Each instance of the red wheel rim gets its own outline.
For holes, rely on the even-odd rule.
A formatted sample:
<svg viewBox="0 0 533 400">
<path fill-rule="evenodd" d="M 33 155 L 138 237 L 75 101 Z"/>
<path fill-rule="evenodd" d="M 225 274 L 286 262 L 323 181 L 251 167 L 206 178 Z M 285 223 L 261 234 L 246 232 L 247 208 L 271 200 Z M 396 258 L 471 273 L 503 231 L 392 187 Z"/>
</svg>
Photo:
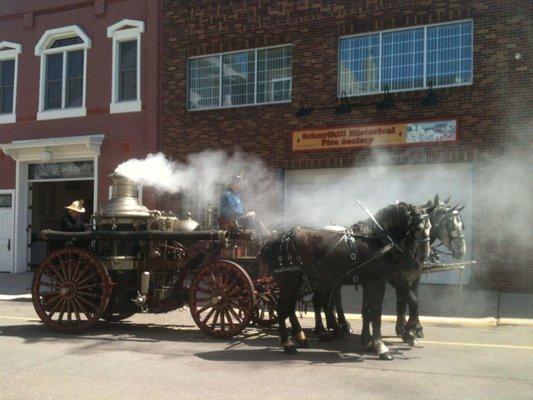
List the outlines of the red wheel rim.
<svg viewBox="0 0 533 400">
<path fill-rule="evenodd" d="M 205 333 L 213 337 L 230 338 L 240 333 L 249 323 L 252 318 L 256 302 L 253 284 L 248 274 L 244 269 L 234 262 L 221 260 L 202 267 L 193 278 L 190 290 L 190 299 L 189 304 L 192 316 L 198 327 Z"/>
<path fill-rule="evenodd" d="M 93 256 L 88 251 L 78 248 L 72 247 L 58 250 L 50 254 L 37 269 L 33 278 L 32 291 L 32 299 L 35 310 L 39 317 L 46 325 L 55 330 L 66 333 L 76 333 L 89 329 L 99 320 L 106 308 L 111 288 L 109 276 L 104 266 Z"/>
</svg>

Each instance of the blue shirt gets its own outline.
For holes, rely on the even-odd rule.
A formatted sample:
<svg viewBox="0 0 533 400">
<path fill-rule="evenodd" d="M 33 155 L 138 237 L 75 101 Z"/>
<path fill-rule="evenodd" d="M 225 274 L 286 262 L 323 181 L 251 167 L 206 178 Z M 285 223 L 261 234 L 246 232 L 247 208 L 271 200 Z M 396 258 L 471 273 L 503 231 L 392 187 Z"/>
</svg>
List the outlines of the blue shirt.
<svg viewBox="0 0 533 400">
<path fill-rule="evenodd" d="M 221 217 L 226 218 L 234 218 L 243 215 L 245 211 L 244 207 L 240 193 L 236 193 L 228 189 L 222 195 L 220 199 L 220 213 Z"/>
</svg>

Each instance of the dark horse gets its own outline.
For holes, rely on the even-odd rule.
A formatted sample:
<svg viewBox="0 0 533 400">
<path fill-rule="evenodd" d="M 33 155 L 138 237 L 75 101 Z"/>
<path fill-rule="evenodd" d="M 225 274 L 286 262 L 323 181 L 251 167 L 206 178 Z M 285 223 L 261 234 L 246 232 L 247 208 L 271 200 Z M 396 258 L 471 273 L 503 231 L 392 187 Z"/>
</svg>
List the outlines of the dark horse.
<svg viewBox="0 0 533 400">
<path fill-rule="evenodd" d="M 423 331 L 419 319 L 418 309 L 419 305 L 418 296 L 418 288 L 422 271 L 415 268 L 394 268 L 394 272 L 391 276 L 389 283 L 395 288 L 397 296 L 397 314 L 396 333 L 407 343 L 412 346 L 416 337 L 423 337 Z M 463 257 L 466 251 L 466 246 L 464 232 L 464 224 L 459 213 L 464 207 L 452 207 L 448 205 L 450 198 L 442 202 L 437 194 L 433 201 L 428 201 L 423 207 L 428 210 L 431 226 L 431 241 L 432 245 L 437 239 L 450 250 L 453 257 L 459 259 Z M 326 334 L 319 311 L 324 308 L 327 319 L 327 326 L 336 334 L 348 332 L 350 328 L 342 309 L 342 301 L 340 293 L 340 286 L 333 288 L 320 288 L 316 291 L 313 301 L 316 321 L 315 330 L 321 338 Z M 367 315 L 369 311 L 364 308 L 365 303 L 363 300 L 363 325 L 367 326 L 369 322 Z M 406 323 L 405 316 L 407 305 L 409 305 L 409 319 Z M 334 316 L 333 307 L 337 312 L 337 321 Z M 405 262 L 409 260 L 398 259 L 398 261 Z"/>
<path fill-rule="evenodd" d="M 415 337 L 423 338 L 423 330 L 419 320 L 419 312 L 418 290 L 421 274 L 412 275 L 402 272 L 393 275 L 390 284 L 395 288 L 397 297 L 397 312 L 396 333 L 405 341 L 413 346 Z M 432 226 L 430 235 L 432 245 L 437 239 L 450 250 L 453 257 L 458 260 L 462 258 L 466 252 L 466 245 L 464 231 L 464 225 L 460 213 L 465 207 L 452 207 L 449 205 L 450 197 L 442 202 L 437 194 L 432 202 L 430 199 L 423 207 L 433 207 L 433 211 L 429 215 Z M 407 305 L 409 305 L 409 320 L 406 322 L 405 316 Z"/>
<path fill-rule="evenodd" d="M 356 276 L 367 291 L 367 299 L 373 330 L 372 337 L 362 335 L 363 346 L 367 348 L 371 346 L 382 359 L 391 359 L 390 353 L 381 339 L 381 311 L 384 291 L 374 291 L 374 286 L 388 280 L 393 271 L 391 266 L 406 268 L 420 265 L 428 259 L 430 251 L 429 240 L 430 222 L 425 210 L 421 207 L 402 203 L 386 207 L 376 214 L 376 220 L 385 232 L 380 231 L 370 219 L 355 225 L 355 231 L 336 232 L 311 228 L 293 228 L 266 244 L 261 251 L 259 261 L 274 277 L 279 287 L 279 296 L 277 307 L 280 339 L 286 353 L 296 353 L 295 343 L 289 338 L 285 320 L 290 317 L 293 338 L 301 345 L 306 347 L 307 341 L 295 313 L 297 300 L 317 287 L 334 287 L 347 276 Z M 402 264 L 397 260 L 408 255 L 411 262 Z"/>
</svg>

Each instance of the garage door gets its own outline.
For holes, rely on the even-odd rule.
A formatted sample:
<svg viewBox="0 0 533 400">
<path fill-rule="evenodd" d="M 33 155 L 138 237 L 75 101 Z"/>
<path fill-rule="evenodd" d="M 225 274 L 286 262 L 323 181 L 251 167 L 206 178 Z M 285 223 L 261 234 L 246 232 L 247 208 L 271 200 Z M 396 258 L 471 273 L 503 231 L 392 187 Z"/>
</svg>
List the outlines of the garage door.
<svg viewBox="0 0 533 400">
<path fill-rule="evenodd" d="M 439 192 L 441 199 L 452 196 L 451 203 L 468 205 L 462 213 L 466 227 L 467 252 L 466 259 L 470 258 L 472 238 L 471 234 L 472 222 L 472 165 L 468 163 L 377 166 L 369 167 L 290 170 L 285 173 L 285 218 L 291 224 L 321 226 L 332 224 L 347 226 L 367 217 L 354 201 L 359 200 L 371 211 L 375 212 L 397 200 L 420 204 L 424 203 Z M 460 280 L 459 270 L 433 274 L 424 278 L 424 282 L 433 283 L 459 284 Z M 463 280 L 467 284 L 470 275 L 468 270 L 464 275 Z"/>
</svg>

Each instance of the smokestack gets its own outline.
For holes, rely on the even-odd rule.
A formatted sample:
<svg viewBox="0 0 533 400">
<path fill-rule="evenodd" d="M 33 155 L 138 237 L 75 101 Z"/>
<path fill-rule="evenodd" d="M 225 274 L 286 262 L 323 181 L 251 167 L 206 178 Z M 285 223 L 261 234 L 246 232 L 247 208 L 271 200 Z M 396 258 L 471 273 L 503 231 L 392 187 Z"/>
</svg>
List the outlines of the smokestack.
<svg viewBox="0 0 533 400">
<path fill-rule="evenodd" d="M 134 182 L 122 175 L 115 172 L 107 176 L 113 181 L 112 194 L 112 199 L 101 208 L 100 212 L 100 216 L 106 218 L 148 218 L 150 215 L 149 210 L 141 204 L 138 198 L 138 191 L 137 186 Z"/>
</svg>

